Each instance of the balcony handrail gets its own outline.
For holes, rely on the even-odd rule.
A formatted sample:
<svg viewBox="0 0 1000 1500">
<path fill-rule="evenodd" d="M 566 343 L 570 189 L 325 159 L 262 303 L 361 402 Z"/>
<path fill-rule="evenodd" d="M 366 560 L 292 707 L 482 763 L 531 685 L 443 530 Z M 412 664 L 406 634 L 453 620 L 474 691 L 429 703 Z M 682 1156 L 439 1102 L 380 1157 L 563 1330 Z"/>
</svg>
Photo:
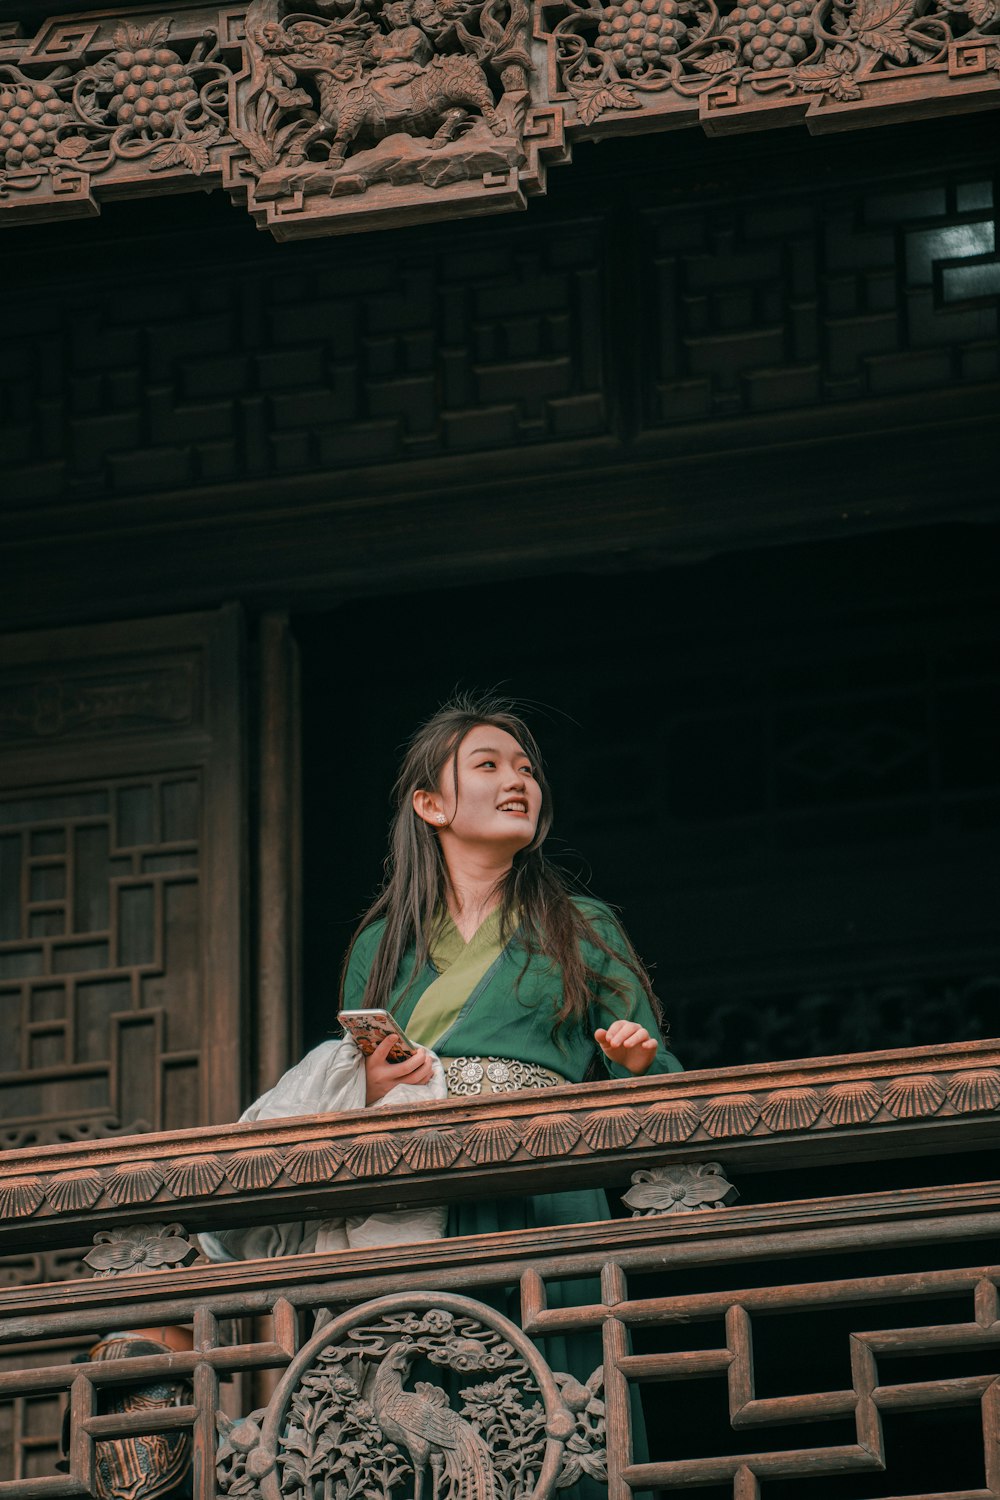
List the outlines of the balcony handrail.
<svg viewBox="0 0 1000 1500">
<path fill-rule="evenodd" d="M 362 1212 L 393 1205 L 448 1202 L 487 1194 L 549 1191 L 600 1182 L 624 1182 L 632 1171 L 679 1161 L 719 1159 L 741 1172 L 995 1146 L 1000 1122 L 1000 1038 L 596 1083 L 411 1106 L 225 1125 L 5 1152 L 0 1189 L 0 1254 L 88 1242 L 95 1232 L 152 1220 L 181 1221 L 189 1231 Z"/>
<path fill-rule="evenodd" d="M 349 1303 L 369 1295 L 374 1280 L 383 1292 L 423 1289 L 462 1289 L 530 1276 L 547 1259 L 560 1277 L 595 1276 L 609 1259 L 626 1269 L 648 1266 L 651 1253 L 675 1271 L 811 1254 L 885 1251 L 951 1241 L 967 1245 L 969 1264 L 992 1253 L 1000 1230 L 1000 1181 L 813 1198 L 805 1201 L 747 1205 L 586 1224 L 454 1238 L 216 1265 L 204 1264 L 82 1280 L 0 1288 L 0 1347 L 74 1333 L 97 1333 L 107 1328 L 190 1321 L 196 1305 L 216 1319 L 268 1312 L 279 1295 L 302 1307 Z M 541 1313 L 541 1324 L 558 1319 L 556 1310 Z M 43 1389 L 48 1374 L 40 1370 L 37 1383 Z"/>
</svg>

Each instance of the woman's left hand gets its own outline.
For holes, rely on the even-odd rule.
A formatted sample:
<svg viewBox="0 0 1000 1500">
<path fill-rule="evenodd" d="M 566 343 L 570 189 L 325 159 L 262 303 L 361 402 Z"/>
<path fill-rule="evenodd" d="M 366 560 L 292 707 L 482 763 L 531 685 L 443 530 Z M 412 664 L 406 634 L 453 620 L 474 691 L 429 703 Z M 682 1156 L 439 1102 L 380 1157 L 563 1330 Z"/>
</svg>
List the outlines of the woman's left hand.
<svg viewBox="0 0 1000 1500">
<path fill-rule="evenodd" d="M 644 1027 L 634 1022 L 616 1019 L 609 1028 L 598 1028 L 594 1034 L 596 1041 L 610 1061 L 623 1066 L 634 1075 L 639 1076 L 648 1071 L 657 1050 L 657 1042 Z"/>
</svg>

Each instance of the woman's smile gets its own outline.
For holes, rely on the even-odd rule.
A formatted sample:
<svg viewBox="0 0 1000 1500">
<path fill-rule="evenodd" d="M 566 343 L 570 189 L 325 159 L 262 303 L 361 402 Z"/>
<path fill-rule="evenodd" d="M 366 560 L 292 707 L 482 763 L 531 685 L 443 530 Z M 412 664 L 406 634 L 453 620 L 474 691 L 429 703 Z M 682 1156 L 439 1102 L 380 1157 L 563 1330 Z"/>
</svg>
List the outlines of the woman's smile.
<svg viewBox="0 0 1000 1500">
<path fill-rule="evenodd" d="M 542 806 L 542 791 L 531 760 L 513 735 L 494 725 L 475 725 L 457 745 L 453 759 L 442 771 L 439 790 L 433 794 L 416 793 L 414 808 L 437 828 L 440 836 L 447 844 L 488 845 L 496 852 L 504 851 L 508 858 L 530 844 L 535 835 Z"/>
</svg>

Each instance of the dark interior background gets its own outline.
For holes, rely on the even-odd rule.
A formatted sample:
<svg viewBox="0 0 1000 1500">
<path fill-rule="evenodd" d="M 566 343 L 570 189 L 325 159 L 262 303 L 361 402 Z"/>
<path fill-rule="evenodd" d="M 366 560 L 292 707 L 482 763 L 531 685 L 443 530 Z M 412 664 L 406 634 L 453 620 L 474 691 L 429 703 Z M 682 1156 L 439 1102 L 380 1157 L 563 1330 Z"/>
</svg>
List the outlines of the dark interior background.
<svg viewBox="0 0 1000 1500">
<path fill-rule="evenodd" d="M 305 1041 L 315 1045 L 332 1027 L 342 953 L 379 880 L 398 749 L 414 727 L 456 688 L 498 687 L 520 700 L 542 744 L 557 802 L 552 854 L 597 894 L 617 906 L 665 1004 L 676 1049 L 689 1068 L 956 1040 L 994 1034 L 1000 982 L 993 967 L 999 885 L 995 843 L 1000 797 L 1000 719 L 995 527 L 945 526 L 719 555 L 684 566 L 615 573 L 578 573 L 366 600 L 296 621 L 303 665 L 305 852 Z"/>
</svg>

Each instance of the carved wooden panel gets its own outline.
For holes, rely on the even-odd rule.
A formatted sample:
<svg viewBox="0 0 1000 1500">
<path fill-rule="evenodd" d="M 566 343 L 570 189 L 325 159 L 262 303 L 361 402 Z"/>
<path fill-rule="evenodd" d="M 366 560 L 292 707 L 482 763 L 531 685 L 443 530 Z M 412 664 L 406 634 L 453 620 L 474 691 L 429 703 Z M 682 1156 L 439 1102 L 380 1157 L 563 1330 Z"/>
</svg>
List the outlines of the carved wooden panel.
<svg viewBox="0 0 1000 1500">
<path fill-rule="evenodd" d="M 996 91 L 996 9 L 991 0 L 921 5 L 914 0 L 861 0 L 857 6 L 837 0 L 775 0 L 769 5 L 706 0 L 539 0 L 537 31 L 546 46 L 548 99 L 565 104 L 567 129 L 571 135 L 699 125 L 710 135 L 804 122 L 812 133 L 838 131 L 895 117 L 915 117 L 942 109 L 961 111 L 989 108 Z"/>
<path fill-rule="evenodd" d="M 203 938 L 198 885 L 203 793 L 200 776 L 177 774 L 145 779 L 114 779 L 72 791 L 38 789 L 18 800 L 0 803 L 0 839 L 4 852 L 0 905 L 5 920 L 0 953 L 0 1045 L 5 1063 L 0 1082 L 5 1144 L 25 1145 L 59 1137 L 69 1120 L 77 1133 L 173 1128 L 197 1119 L 200 1024 L 196 986 Z"/>
<path fill-rule="evenodd" d="M 852 6 L 839 0 L 776 0 L 770 7 L 703 0 L 500 0 L 375 0 L 332 11 L 322 0 L 298 9 L 283 0 L 253 0 L 249 7 L 214 8 L 202 4 L 46 21 L 33 36 L 5 35 L 0 49 L 0 217 L 11 223 L 97 213 L 101 197 L 221 186 L 279 240 L 517 208 L 544 188 L 546 163 L 568 160 L 563 131 L 582 136 L 701 123 L 709 134 L 805 121 L 811 130 L 839 130 L 884 119 L 988 108 L 1000 93 L 995 7 L 991 0 L 938 0 L 929 10 L 910 0 Z"/>
<path fill-rule="evenodd" d="M 243 786 L 240 625 L 233 610 L 210 615 L 5 638 L 0 681 L 0 1146 L 9 1151 L 37 1144 L 81 1141 L 233 1118 L 241 1107 Z M 49 1473 L 59 1453 L 61 1399 L 43 1392 L 18 1397 L 0 1408 L 0 1444 L 9 1451 L 13 1478 Z M 40 1246 L 0 1264 L 0 1284 L 72 1280 L 82 1275 L 81 1252 Z M 38 1369 L 73 1358 L 87 1343 L 63 1341 L 4 1354 L 3 1371 Z"/>
<path fill-rule="evenodd" d="M 342 232 L 404 217 L 411 220 L 524 208 L 527 195 L 544 187 L 545 158 L 563 159 L 562 112 L 530 99 L 529 12 L 526 0 L 480 0 L 439 10 L 432 0 L 397 0 L 332 16 L 323 4 L 292 11 L 279 0 L 256 0 L 247 8 L 180 7 L 170 12 L 49 20 L 33 38 L 7 41 L 0 54 L 1 215 L 11 221 L 97 213 L 99 198 L 119 193 L 168 191 L 195 185 L 224 187 L 279 239 Z"/>
<path fill-rule="evenodd" d="M 226 614 L 7 640 L 0 684 L 0 752 L 4 790 L 0 803 L 0 1104 L 6 1148 L 147 1130 L 173 1129 L 239 1112 L 241 1083 L 234 1039 L 241 1020 L 239 806 L 241 779 L 237 621 Z"/>
<path fill-rule="evenodd" d="M 479 0 L 440 7 L 432 0 L 390 0 L 369 10 L 359 4 L 332 21 L 323 5 L 290 14 L 281 0 L 253 0 L 244 19 L 245 63 L 234 84 L 230 128 L 239 146 L 227 153 L 223 186 L 279 239 L 342 232 L 404 217 L 409 222 L 465 214 L 486 214 L 525 206 L 526 195 L 544 188 L 545 160 L 564 158 L 561 109 L 534 107 L 530 94 L 530 11 L 526 0 Z"/>
<path fill-rule="evenodd" d="M 127 1367 L 132 1386 L 161 1377 L 191 1381 L 191 1397 L 157 1422 L 157 1430 L 191 1431 L 197 1454 L 195 1500 L 223 1493 L 268 1497 L 307 1490 L 302 1471 L 382 1500 L 403 1500 L 445 1429 L 482 1476 L 476 1495 L 515 1500 L 517 1474 L 531 1470 L 541 1497 L 556 1483 L 589 1473 L 617 1500 L 649 1488 L 738 1500 L 801 1500 L 834 1492 L 840 1500 L 869 1500 L 878 1492 L 925 1500 L 1000 1497 L 995 1401 L 1000 1371 L 1000 1269 L 990 1257 L 999 1203 L 995 1184 L 977 1188 L 985 1211 L 978 1226 L 953 1202 L 922 1190 L 709 1210 L 546 1232 L 531 1231 L 240 1265 L 167 1269 L 76 1284 L 57 1305 L 51 1287 L 0 1293 L 5 1340 L 86 1338 L 112 1317 L 122 1326 L 193 1322 L 194 1351 L 142 1357 Z M 69 1395 L 73 1492 L 89 1493 L 95 1443 L 136 1427 L 100 1414 L 99 1395 L 126 1372 L 64 1362 L 0 1373 L 0 1393 L 19 1402 Z M 265 1406 L 217 1418 L 225 1373 L 264 1368 L 282 1373 Z M 267 1335 L 233 1345 L 222 1320 L 252 1309 L 272 1314 Z M 38 1454 L 34 1486 L 17 1479 L 7 1492 L 16 1500 L 39 1500 L 62 1483 Z M 439 1496 L 456 1500 L 462 1491 L 439 1462 Z M 416 1354 L 426 1357 L 430 1382 L 412 1379 Z M 644 1433 L 634 1423 L 642 1396 Z"/>
</svg>

